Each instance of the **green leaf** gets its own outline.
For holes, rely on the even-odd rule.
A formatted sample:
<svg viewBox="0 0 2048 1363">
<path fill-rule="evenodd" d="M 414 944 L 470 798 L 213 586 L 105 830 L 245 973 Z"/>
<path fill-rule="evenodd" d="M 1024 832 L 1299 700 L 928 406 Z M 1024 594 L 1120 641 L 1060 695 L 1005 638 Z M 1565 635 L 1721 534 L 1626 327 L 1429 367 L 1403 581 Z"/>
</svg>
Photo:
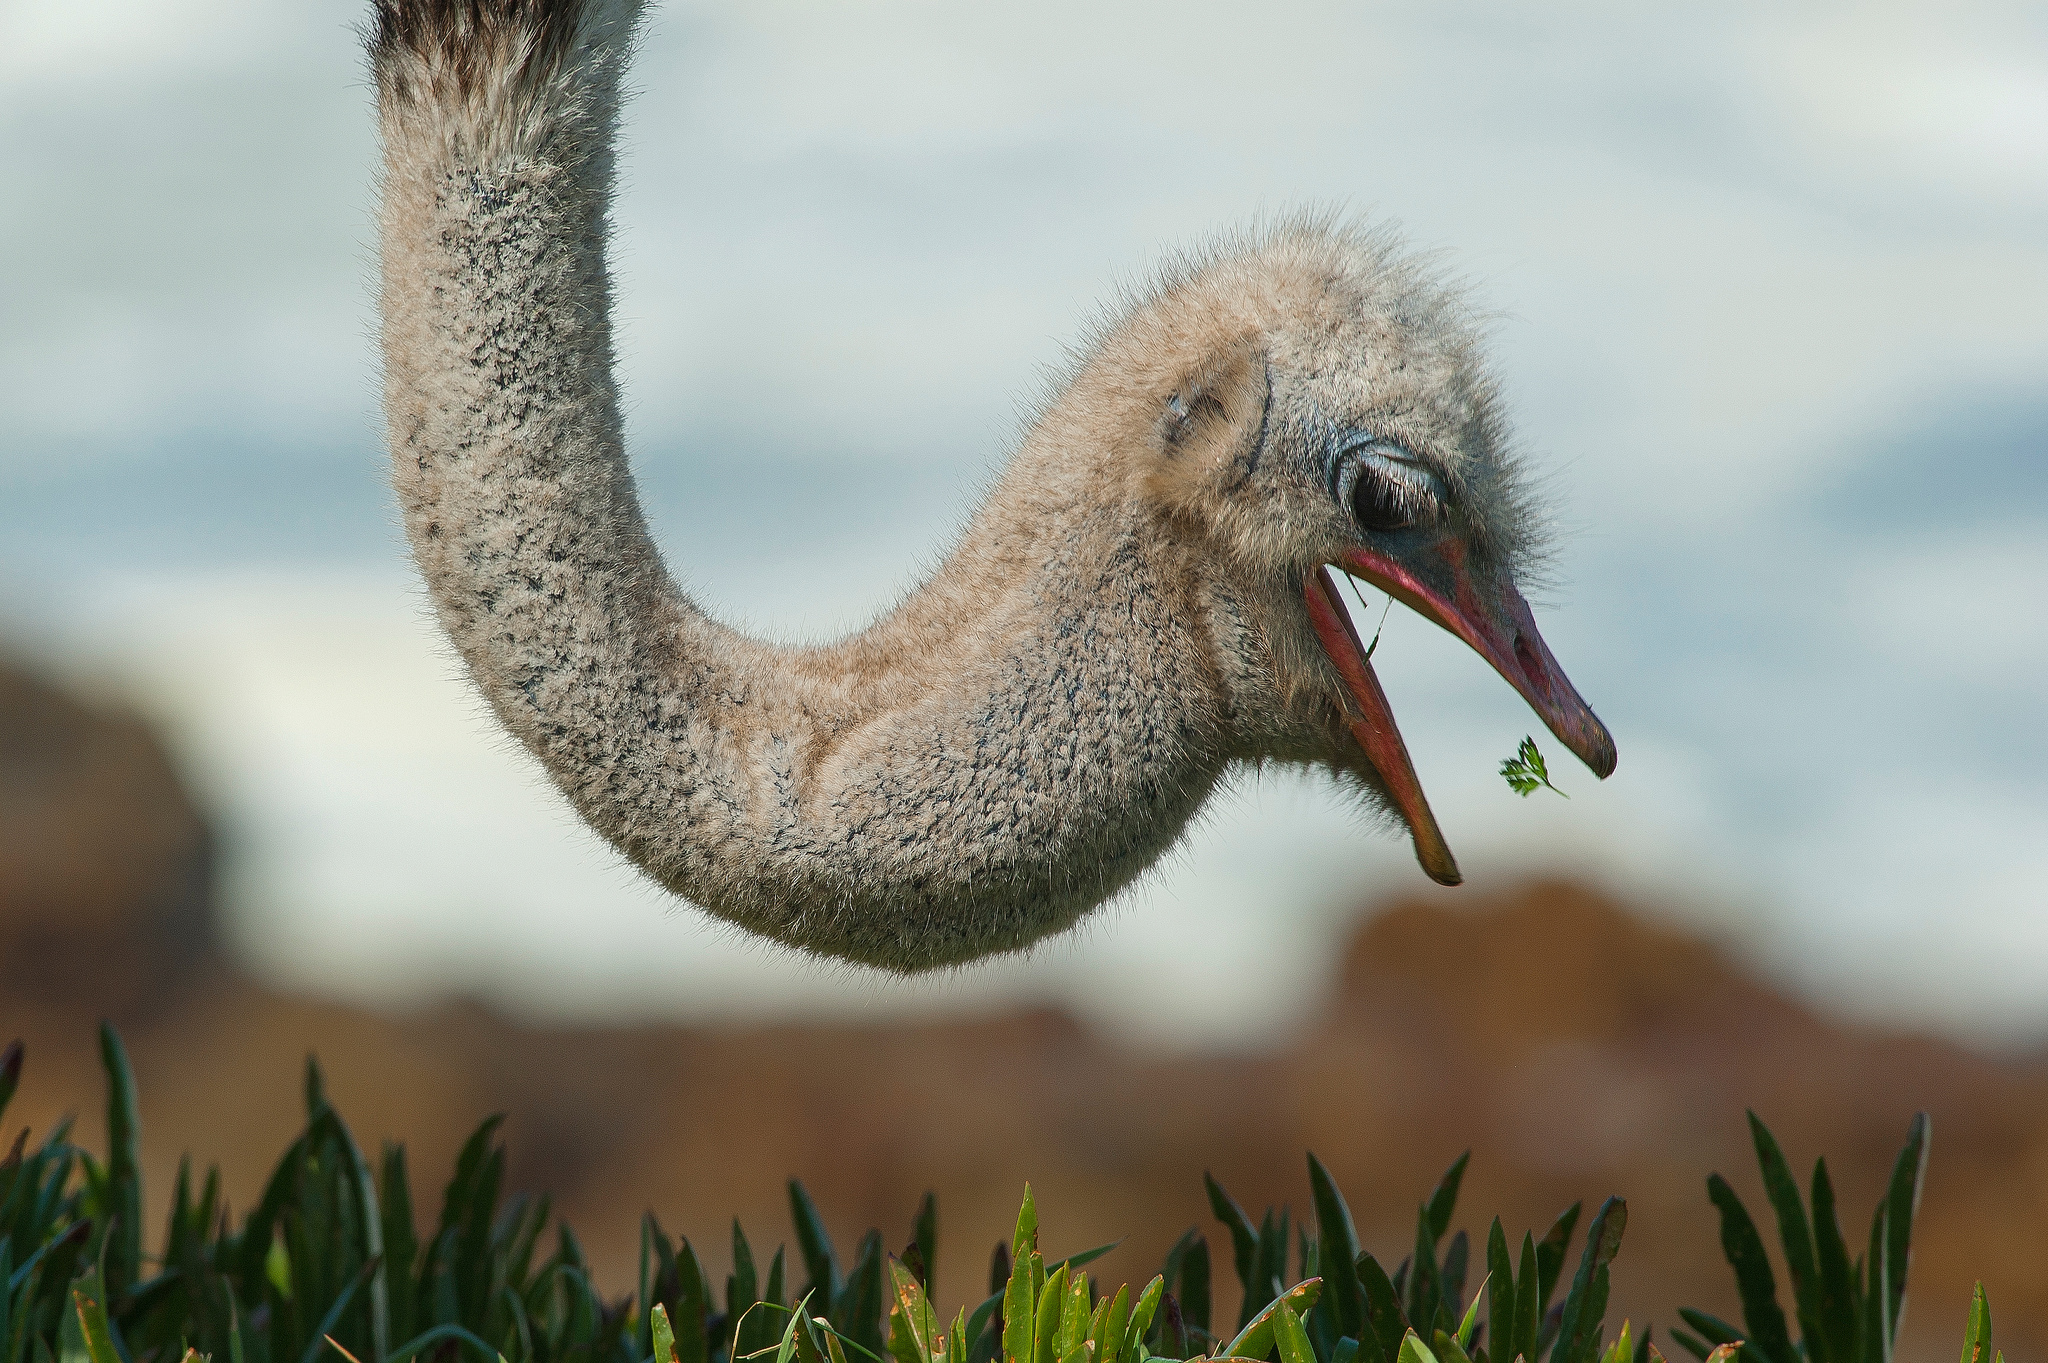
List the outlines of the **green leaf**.
<svg viewBox="0 0 2048 1363">
<path fill-rule="evenodd" d="M 425 1331 L 393 1349 L 392 1354 L 393 1363 L 403 1363 L 418 1356 L 430 1347 L 451 1339 L 467 1345 L 486 1363 L 497 1358 L 497 1351 L 466 1329 L 457 1324 L 442 1324 Z"/>
<path fill-rule="evenodd" d="M 1038 1222 L 1031 1188 L 1027 1181 L 1012 1244 L 1012 1260 L 1014 1264 L 1024 1264 L 1037 1250 Z"/>
<path fill-rule="evenodd" d="M 1673 1339 L 1693 1355 L 1695 1359 L 1705 1361 L 1712 1348 L 1708 1343 L 1682 1330 L 1673 1328 L 1668 1331 Z"/>
<path fill-rule="evenodd" d="M 313 1331 L 311 1339 L 301 1354 L 299 1363 L 316 1363 L 330 1334 L 337 1328 L 342 1316 L 355 1294 L 374 1274 L 378 1261 L 372 1259 L 343 1288 Z"/>
<path fill-rule="evenodd" d="M 1820 1275 L 1819 1312 L 1828 1363 L 1858 1363 L 1858 1304 L 1847 1252 L 1837 1217 L 1833 1190 L 1824 1158 L 1816 1162 L 1812 1183 L 1811 1206 Z"/>
<path fill-rule="evenodd" d="M 1013 1259 L 1011 1275 L 1004 1292 L 1002 1308 L 1003 1329 L 1002 1344 L 1003 1355 L 1011 1363 L 1033 1363 L 1033 1333 L 1036 1307 L 1032 1269 L 1030 1262 L 1031 1252 Z M 1030 1209 L 1028 1188 L 1025 1209 Z M 1019 1242 L 1024 1238 L 1020 1229 Z"/>
<path fill-rule="evenodd" d="M 1529 1363 L 1537 1363 L 1548 1292 L 1543 1280 L 1541 1250 L 1530 1233 L 1525 1232 L 1518 1261 L 1514 1323 L 1513 1348 L 1504 1352 L 1494 1363 L 1513 1363 L 1517 1358 Z M 1569 1214 L 1575 1222 L 1577 1211 L 1576 1204 Z"/>
<path fill-rule="evenodd" d="M 776 1363 L 790 1363 L 797 1350 L 796 1341 L 798 1327 L 801 1319 L 801 1311 L 792 1311 L 790 1315 L 777 1349 Z M 778 1251 L 778 1261 L 782 1258 Z"/>
<path fill-rule="evenodd" d="M 5 1111 L 18 1085 L 24 1062 L 24 1047 L 21 1040 L 15 1039 L 0 1055 L 0 1117 L 4 1117 Z"/>
<path fill-rule="evenodd" d="M 424 1326 L 417 1318 L 414 1277 L 418 1248 L 404 1146 L 387 1143 L 382 1152 L 378 1197 L 386 1255 L 389 1318 L 396 1333 L 408 1336 Z"/>
<path fill-rule="evenodd" d="M 1206 1239 L 1197 1229 L 1191 1228 L 1176 1243 L 1167 1255 L 1162 1274 L 1166 1281 L 1166 1290 L 1174 1295 L 1184 1322 L 1204 1331 L 1210 1330 L 1210 1260 Z"/>
<path fill-rule="evenodd" d="M 1622 1329 L 1613 1344 L 1605 1353 L 1602 1363 L 1633 1363 L 1634 1346 L 1629 1322 L 1625 1320 Z"/>
<path fill-rule="evenodd" d="M 1582 1209 L 1582 1203 L 1575 1203 L 1560 1215 L 1543 1238 L 1536 1245 L 1537 1283 L 1538 1287 L 1537 1314 L 1540 1319 L 1547 1311 L 1566 1256 L 1571 1238 Z M 1529 1356 L 1529 1363 L 1537 1363 L 1533 1351 Z"/>
<path fill-rule="evenodd" d="M 727 1313 L 737 1321 L 749 1306 L 760 1300 L 758 1274 L 750 1243 L 736 1216 L 732 1221 L 731 1234 L 733 1268 L 727 1282 Z"/>
<path fill-rule="evenodd" d="M 791 1179 L 788 1186 L 792 1217 L 795 1226 L 800 1252 L 807 1273 L 807 1291 L 819 1302 L 828 1306 L 837 1296 L 843 1285 L 833 1244 L 812 1199 L 800 1181 Z"/>
<path fill-rule="evenodd" d="M 1288 1248 L 1288 1229 L 1284 1216 L 1277 1220 L 1274 1211 L 1269 1208 L 1262 1221 L 1258 1236 L 1253 1262 L 1253 1269 L 1241 1307 L 1240 1320 L 1247 1322 L 1279 1296 L 1284 1286 Z"/>
<path fill-rule="evenodd" d="M 871 1230 L 862 1240 L 853 1265 L 849 1271 L 842 1303 L 844 1310 L 836 1314 L 835 1325 L 852 1343 L 878 1357 L 884 1349 L 882 1334 L 883 1288 L 883 1251 L 879 1232 Z"/>
<path fill-rule="evenodd" d="M 1438 1328 L 1433 1331 L 1432 1351 L 1442 1363 L 1471 1363 L 1471 1359 L 1464 1348 L 1450 1332 Z"/>
<path fill-rule="evenodd" d="M 1254 1292 L 1253 1279 L 1259 1243 L 1259 1238 L 1243 1210 L 1225 1191 L 1212 1174 L 1205 1172 L 1204 1183 L 1213 1213 L 1228 1229 L 1232 1240 L 1234 1267 L 1244 1293 L 1248 1297 Z M 1241 1314 L 1241 1325 L 1250 1317 Z"/>
<path fill-rule="evenodd" d="M 98 1271 L 94 1270 L 86 1275 L 70 1293 L 85 1353 L 92 1363 L 125 1363 L 114 1341 L 106 1305 L 105 1294 Z"/>
<path fill-rule="evenodd" d="M 1399 1348 L 1397 1363 L 1438 1363 L 1434 1353 L 1425 1345 L 1416 1331 L 1410 1329 L 1404 1336 Z"/>
<path fill-rule="evenodd" d="M 1442 1310 L 1447 1320 L 1463 1302 L 1464 1287 L 1469 1265 L 1470 1247 L 1468 1234 L 1462 1228 L 1452 1238 L 1443 1258 L 1439 1273 L 1439 1280 L 1442 1293 Z"/>
<path fill-rule="evenodd" d="M 1356 1337 L 1362 1332 L 1364 1316 L 1363 1294 L 1354 1269 L 1359 1250 L 1354 1220 L 1345 1201 L 1323 1163 L 1311 1151 L 1307 1159 L 1318 1227 L 1319 1267 L 1329 1287 L 1338 1333 Z"/>
<path fill-rule="evenodd" d="M 699 1260 L 688 1238 L 680 1241 L 675 1260 L 677 1283 L 676 1310 L 673 1322 L 676 1363 L 709 1363 L 707 1324 L 711 1312 L 710 1289 Z"/>
<path fill-rule="evenodd" d="M 1069 1270 L 1064 1264 L 1049 1271 L 1039 1295 L 1037 1312 L 1031 1331 L 1032 1348 L 1029 1358 L 1037 1363 L 1056 1363 L 1059 1356 L 1057 1340 L 1063 1321 L 1063 1311 L 1068 1310 L 1065 1300 L 1068 1294 Z M 1074 1285 L 1085 1287 L 1079 1275 L 1074 1275 Z"/>
<path fill-rule="evenodd" d="M 966 1345 L 971 1352 L 981 1349 L 985 1333 L 992 1337 L 992 1346 L 984 1357 L 991 1360 L 1001 1353 L 1000 1331 L 1001 1313 L 1004 1294 L 997 1292 L 984 1299 L 966 1321 Z"/>
<path fill-rule="evenodd" d="M 1298 1316 L 1304 1315 L 1313 1308 L 1321 1293 L 1322 1283 L 1320 1279 L 1307 1279 L 1287 1291 L 1259 1312 L 1216 1357 L 1234 1357 L 1264 1359 L 1275 1347 L 1275 1331 L 1278 1323 L 1277 1312 L 1283 1304 Z"/>
<path fill-rule="evenodd" d="M 1545 760 L 1532 737 L 1525 737 L 1519 747 L 1515 756 L 1503 761 L 1500 767 L 1500 774 L 1514 790 L 1525 798 L 1539 787 L 1545 787 L 1566 798 L 1565 794 L 1551 782 Z"/>
<path fill-rule="evenodd" d="M 1165 1281 L 1163 1275 L 1156 1275 L 1145 1287 L 1132 1311 L 1129 1325 L 1123 1348 L 1136 1358 L 1137 1346 L 1142 1342 L 1151 1327 L 1164 1291 Z"/>
<path fill-rule="evenodd" d="M 932 1363 L 937 1325 L 935 1314 L 921 1285 L 910 1269 L 891 1255 L 885 1260 L 893 1297 L 889 1317 L 889 1351 L 901 1363 Z"/>
<path fill-rule="evenodd" d="M 1888 1314 L 1887 1267 L 1886 1202 L 1880 1201 L 1871 1230 L 1868 1256 L 1860 1262 L 1865 1275 L 1859 1291 L 1861 1309 L 1860 1338 L 1863 1363 L 1891 1363 L 1893 1323 Z"/>
<path fill-rule="evenodd" d="M 1515 1340 L 1516 1289 L 1506 1236 L 1500 1219 L 1496 1216 L 1489 1227 L 1486 1250 L 1488 1269 L 1485 1294 L 1487 1298 L 1491 1363 L 1513 1363 Z"/>
<path fill-rule="evenodd" d="M 1887 1274 L 1888 1314 L 1894 1338 L 1904 1309 L 1913 1222 L 1917 1215 L 1931 1138 L 1931 1124 L 1927 1113 L 1916 1114 L 1910 1126 L 1908 1138 L 1895 1163 L 1885 1201 L 1887 1220 Z"/>
<path fill-rule="evenodd" d="M 651 1324 L 654 1363 L 680 1363 L 675 1347 L 675 1337 L 666 1307 L 657 1301 L 649 1312 Z"/>
<path fill-rule="evenodd" d="M 1447 1232 L 1457 1201 L 1462 1178 L 1470 1160 L 1471 1153 L 1468 1149 L 1458 1157 L 1446 1171 L 1428 1200 L 1427 1215 L 1432 1237 L 1432 1245 Z"/>
<path fill-rule="evenodd" d="M 1762 1177 L 1777 1221 L 1779 1236 L 1793 1288 L 1796 1311 L 1803 1338 L 1805 1363 L 1837 1363 L 1828 1357 L 1820 1304 L 1820 1277 L 1808 1217 L 1794 1177 L 1778 1143 L 1766 1125 L 1751 1110 L 1748 1119 Z"/>
<path fill-rule="evenodd" d="M 1090 1284 L 1086 1273 L 1070 1272 L 1063 1265 L 1048 1275 L 1046 1297 L 1060 1297 L 1052 1352 L 1055 1357 L 1064 1359 L 1087 1340 L 1090 1310 Z"/>
<path fill-rule="evenodd" d="M 1557 1339 L 1551 1355 L 1551 1363 L 1588 1363 L 1597 1345 L 1608 1285 L 1607 1266 L 1618 1252 L 1627 1221 L 1627 1203 L 1619 1197 L 1611 1197 L 1600 1207 L 1589 1227 L 1579 1267 L 1563 1307 Z"/>
<path fill-rule="evenodd" d="M 1969 1310 L 1965 1337 L 1960 1363 L 1993 1363 L 1992 1348 L 1992 1325 L 1987 1296 L 1981 1280 L 1976 1283 Z"/>
<path fill-rule="evenodd" d="M 1486 1295 L 1487 1286 L 1491 1275 L 1489 1275 L 1474 1293 L 1471 1301 L 1454 1335 L 1461 1352 L 1469 1348 L 1476 1329 L 1478 1314 L 1481 1298 Z M 1503 1241 L 1503 1258 L 1505 1253 Z"/>
<path fill-rule="evenodd" d="M 111 1216 L 104 1253 L 105 1287 L 110 1298 L 119 1301 L 138 1280 L 141 1264 L 142 1194 L 139 1155 L 140 1123 L 136 1082 L 125 1050 L 112 1024 L 101 1022 L 99 1032 L 100 1052 L 108 1083 L 107 1124 L 109 1150 L 107 1168 L 109 1197 L 105 1208 Z"/>
<path fill-rule="evenodd" d="M 1367 1317 L 1367 1331 L 1359 1336 L 1361 1356 L 1369 1363 L 1396 1363 L 1404 1335 L 1409 1332 L 1409 1324 L 1400 1304 L 1399 1294 L 1375 1258 L 1369 1252 L 1361 1253 L 1355 1262 L 1355 1270 L 1359 1279 Z"/>
<path fill-rule="evenodd" d="M 1721 1215 L 1721 1242 L 1724 1254 L 1734 1272 L 1748 1332 L 1745 1349 L 1756 1353 L 1755 1363 L 1803 1363 L 1790 1338 L 1785 1316 L 1777 1301 L 1775 1280 L 1763 1242 L 1745 1207 L 1727 1181 L 1716 1173 L 1707 1180 L 1708 1194 Z"/>
<path fill-rule="evenodd" d="M 1284 1299 L 1276 1303 L 1277 1315 L 1274 1332 L 1275 1342 L 1279 1351 L 1280 1363 L 1317 1363 L 1317 1359 L 1299 1317 Z"/>
<path fill-rule="evenodd" d="M 928 1298 L 935 1298 L 935 1276 L 937 1241 L 937 1221 L 935 1193 L 927 1191 L 920 1204 L 914 1221 L 913 1242 L 917 1249 L 921 1262 L 920 1276 L 923 1289 Z"/>
<path fill-rule="evenodd" d="M 1058 1268 L 1078 1269 L 1095 1261 L 1117 1248 L 1123 1242 L 1119 1240 L 1094 1247 L 1088 1250 L 1064 1258 L 1046 1266 L 1047 1274 Z"/>
<path fill-rule="evenodd" d="M 1705 1312 L 1689 1308 L 1680 1308 L 1679 1315 L 1711 1346 L 1736 1345 L 1742 1341 L 1741 1331 L 1728 1322 Z M 1700 1355 L 1705 1357 L 1705 1351 L 1701 1350 Z"/>
<path fill-rule="evenodd" d="M 1096 1355 L 1097 1363 L 1120 1363 L 1125 1336 L 1130 1320 L 1131 1302 L 1129 1284 L 1122 1284 L 1110 1302 L 1099 1334 Z"/>
<path fill-rule="evenodd" d="M 1419 1208 L 1414 1252 L 1410 1262 L 1407 1290 L 1406 1314 L 1411 1325 L 1419 1328 L 1433 1328 L 1443 1294 L 1435 1252 L 1435 1221 L 1430 1204 Z"/>
</svg>

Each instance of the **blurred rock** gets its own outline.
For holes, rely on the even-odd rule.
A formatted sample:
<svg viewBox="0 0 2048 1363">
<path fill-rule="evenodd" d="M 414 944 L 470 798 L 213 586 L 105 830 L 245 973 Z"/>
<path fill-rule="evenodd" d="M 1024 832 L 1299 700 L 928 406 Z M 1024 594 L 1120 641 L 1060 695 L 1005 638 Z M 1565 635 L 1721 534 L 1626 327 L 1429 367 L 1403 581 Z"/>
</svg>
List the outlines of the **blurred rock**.
<svg viewBox="0 0 2048 1363">
<path fill-rule="evenodd" d="M 89 707 L 24 671 L 0 661 L 0 994 L 10 1006 L 136 1021 L 161 1005 L 214 949 L 210 841 L 207 828 L 154 732 L 137 716 Z"/>
</svg>

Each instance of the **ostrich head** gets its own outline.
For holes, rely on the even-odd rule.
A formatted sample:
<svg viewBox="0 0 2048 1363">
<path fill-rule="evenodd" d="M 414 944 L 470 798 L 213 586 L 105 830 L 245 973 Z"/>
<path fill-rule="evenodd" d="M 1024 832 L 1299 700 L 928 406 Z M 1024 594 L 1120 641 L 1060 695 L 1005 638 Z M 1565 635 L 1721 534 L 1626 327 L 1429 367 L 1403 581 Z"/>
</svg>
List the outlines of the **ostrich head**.
<svg viewBox="0 0 2048 1363">
<path fill-rule="evenodd" d="M 1423 869 L 1445 885 L 1460 880 L 1369 658 L 1338 595 L 1338 574 L 1359 577 L 1465 641 L 1521 694 L 1561 742 L 1604 779 L 1617 765 L 1614 742 L 1547 649 L 1519 586 L 1542 549 L 1543 520 L 1513 453 L 1474 319 L 1454 290 L 1436 281 L 1386 235 L 1304 221 L 1179 266 L 1101 335 L 1049 422 L 1116 428 L 1125 488 L 1239 601 L 1260 603 L 1259 630 L 1240 637 L 1276 681 L 1269 727 L 1254 756 L 1314 761 L 1361 779 L 1380 805 L 1409 827 Z"/>
</svg>

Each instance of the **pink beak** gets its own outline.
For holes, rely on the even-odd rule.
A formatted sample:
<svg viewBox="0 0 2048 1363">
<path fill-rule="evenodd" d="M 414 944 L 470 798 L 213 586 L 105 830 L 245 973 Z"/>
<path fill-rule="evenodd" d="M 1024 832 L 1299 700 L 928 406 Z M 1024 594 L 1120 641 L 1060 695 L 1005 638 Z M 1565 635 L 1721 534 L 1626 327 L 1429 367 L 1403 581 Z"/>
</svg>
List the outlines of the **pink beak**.
<svg viewBox="0 0 2048 1363">
<path fill-rule="evenodd" d="M 1610 734 L 1573 687 L 1542 639 L 1526 602 L 1505 569 L 1475 580 L 1463 540 L 1448 534 L 1401 561 L 1374 549 L 1349 550 L 1339 561 L 1342 569 L 1375 585 L 1464 640 L 1491 663 L 1527 701 L 1559 740 L 1603 780 L 1615 770 L 1617 754 Z M 1450 886 L 1462 879 L 1428 804 L 1379 682 L 1342 606 L 1331 570 L 1325 565 L 1306 584 L 1306 602 L 1313 627 L 1360 713 L 1348 716 L 1351 728 L 1409 826 L 1419 862 L 1432 879 Z"/>
</svg>

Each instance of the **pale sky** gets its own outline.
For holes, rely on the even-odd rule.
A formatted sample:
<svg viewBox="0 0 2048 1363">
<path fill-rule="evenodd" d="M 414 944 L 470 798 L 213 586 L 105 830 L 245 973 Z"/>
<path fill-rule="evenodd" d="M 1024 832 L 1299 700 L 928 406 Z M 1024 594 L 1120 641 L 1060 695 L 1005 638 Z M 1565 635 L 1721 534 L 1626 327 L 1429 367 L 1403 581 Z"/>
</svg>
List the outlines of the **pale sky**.
<svg viewBox="0 0 2048 1363">
<path fill-rule="evenodd" d="M 780 637 L 822 638 L 868 619 L 932 561 L 1012 442 L 1018 408 L 1098 307 L 1174 247 L 1301 205 L 1335 205 L 1398 224 L 1499 314 L 1494 349 L 1521 431 L 1570 528 L 1541 620 L 1554 651 L 1618 738 L 1620 770 L 1602 786 L 1550 744 L 1570 800 L 1515 798 L 1493 770 L 1537 722 L 1483 662 L 1398 610 L 1375 658 L 1468 885 L 1561 869 L 1651 898 L 1840 1009 L 2001 1041 L 2048 1036 L 2048 8 L 2039 5 L 1549 6 L 1540 19 L 1475 5 L 748 4 L 660 5 L 632 80 L 615 255 L 630 439 L 656 530 L 680 577 L 723 616 Z M 0 628 L 49 667 L 161 716 L 223 827 L 233 940 L 269 979 L 353 999 L 398 1003 L 460 989 L 547 1016 L 883 1015 L 1043 997 L 1147 1037 L 1243 1043 L 1268 1038 L 1310 1009 L 1349 911 L 1383 894 L 1435 894 L 1407 851 L 1315 782 L 1273 776 L 1216 804 L 1159 875 L 1036 956 L 908 986 L 739 940 L 650 887 L 592 837 L 480 712 L 426 618 L 382 480 L 370 304 L 372 127 L 352 3 L 136 0 L 75 6 L 0 4 Z"/>
</svg>

